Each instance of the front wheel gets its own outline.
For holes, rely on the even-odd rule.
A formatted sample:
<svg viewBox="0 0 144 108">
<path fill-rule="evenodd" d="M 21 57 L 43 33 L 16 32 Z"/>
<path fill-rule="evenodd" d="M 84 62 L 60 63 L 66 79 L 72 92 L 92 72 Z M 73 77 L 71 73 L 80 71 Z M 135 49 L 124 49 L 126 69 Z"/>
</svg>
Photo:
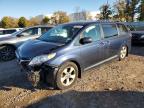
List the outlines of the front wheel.
<svg viewBox="0 0 144 108">
<path fill-rule="evenodd" d="M 9 61 L 15 58 L 15 48 L 11 46 L 1 46 L 0 49 L 0 59 L 3 61 Z"/>
<path fill-rule="evenodd" d="M 124 59 L 127 55 L 128 51 L 127 46 L 122 46 L 120 50 L 119 59 L 120 60 Z"/>
<path fill-rule="evenodd" d="M 71 62 L 66 62 L 68 63 L 63 64 L 58 71 L 56 75 L 56 79 L 55 84 L 56 82 L 56 87 L 59 89 L 66 89 L 72 86 L 76 81 L 78 77 L 78 69 L 76 65 L 77 64 L 75 64 Z"/>
</svg>

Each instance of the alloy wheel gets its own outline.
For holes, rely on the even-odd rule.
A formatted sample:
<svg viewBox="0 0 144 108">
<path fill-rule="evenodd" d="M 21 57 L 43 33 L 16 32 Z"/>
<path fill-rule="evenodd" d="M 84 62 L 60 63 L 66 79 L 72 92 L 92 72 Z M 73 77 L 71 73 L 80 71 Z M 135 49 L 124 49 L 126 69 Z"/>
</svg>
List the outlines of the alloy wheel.
<svg viewBox="0 0 144 108">
<path fill-rule="evenodd" d="M 76 71 L 71 65 L 70 67 L 66 67 L 61 74 L 61 79 L 60 79 L 62 84 L 65 86 L 67 86 L 71 85 L 74 81 L 76 77 Z"/>
<path fill-rule="evenodd" d="M 120 55 L 121 59 L 124 59 L 126 57 L 127 53 L 127 48 L 128 47 L 124 46 L 121 48 Z"/>
</svg>

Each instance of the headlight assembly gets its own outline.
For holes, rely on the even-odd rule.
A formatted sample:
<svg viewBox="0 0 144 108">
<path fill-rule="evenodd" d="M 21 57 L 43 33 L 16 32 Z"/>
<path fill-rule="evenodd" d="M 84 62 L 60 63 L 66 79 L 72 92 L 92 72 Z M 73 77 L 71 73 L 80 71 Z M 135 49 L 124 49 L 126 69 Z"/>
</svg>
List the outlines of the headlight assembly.
<svg viewBox="0 0 144 108">
<path fill-rule="evenodd" d="M 144 35 L 142 35 L 141 38 L 144 38 Z"/>
<path fill-rule="evenodd" d="M 55 57 L 56 55 L 56 53 L 50 53 L 52 54 L 38 56 L 33 58 L 30 62 L 29 65 L 32 66 L 36 65 L 40 65 L 45 62 Z"/>
</svg>

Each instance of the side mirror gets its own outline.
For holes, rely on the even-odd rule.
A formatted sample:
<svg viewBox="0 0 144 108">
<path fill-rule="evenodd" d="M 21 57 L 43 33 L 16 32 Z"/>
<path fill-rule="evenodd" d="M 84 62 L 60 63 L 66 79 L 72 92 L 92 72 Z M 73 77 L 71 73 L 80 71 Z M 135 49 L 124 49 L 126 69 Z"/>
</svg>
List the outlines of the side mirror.
<svg viewBox="0 0 144 108">
<path fill-rule="evenodd" d="M 81 39 L 80 38 L 80 43 L 83 44 L 93 43 L 92 42 L 92 38 L 90 37 L 85 37 Z"/>
</svg>

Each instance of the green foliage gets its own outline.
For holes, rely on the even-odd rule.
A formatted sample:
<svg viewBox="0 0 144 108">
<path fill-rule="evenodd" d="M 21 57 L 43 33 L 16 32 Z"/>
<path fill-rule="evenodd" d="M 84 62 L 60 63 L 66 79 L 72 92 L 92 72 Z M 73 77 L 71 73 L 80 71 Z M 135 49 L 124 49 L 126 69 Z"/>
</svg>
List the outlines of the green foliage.
<svg viewBox="0 0 144 108">
<path fill-rule="evenodd" d="M 110 15 L 112 15 L 112 11 L 109 5 L 102 5 L 100 8 L 100 15 L 101 13 L 100 19 L 107 19 L 105 20 L 110 19 Z"/>
<path fill-rule="evenodd" d="M 144 0 L 141 0 L 140 7 L 139 5 L 138 12 L 140 13 L 138 19 L 140 21 L 144 21 Z"/>
<path fill-rule="evenodd" d="M 42 21 L 42 24 L 48 24 L 50 20 L 50 18 L 46 17 L 44 17 Z"/>
<path fill-rule="evenodd" d="M 10 17 L 6 17 L 8 16 L 4 17 L 3 17 L 1 21 L 1 24 L 2 28 L 13 28 L 18 26 L 17 23 L 17 19 Z"/>
<path fill-rule="evenodd" d="M 118 0 L 118 1 L 114 3 L 113 8 L 113 9 L 109 7 L 111 6 L 107 5 L 102 5 L 100 9 L 101 11 L 102 20 L 103 19 L 108 19 L 111 17 L 108 17 L 109 15 L 113 17 L 112 18 L 115 20 L 126 21 L 134 21 L 135 16 L 138 12 L 137 9 L 138 11 L 138 6 L 140 2 L 140 0 L 131 0 L 128 4 L 127 0 Z"/>
<path fill-rule="evenodd" d="M 69 17 L 66 12 L 61 11 L 57 11 L 56 13 L 55 11 L 51 19 L 51 20 L 53 24 L 60 24 L 64 23 L 69 22 Z"/>
<path fill-rule="evenodd" d="M 18 26 L 22 28 L 25 27 L 29 26 L 28 25 L 28 22 L 26 18 L 24 17 L 20 17 L 18 21 Z"/>
<path fill-rule="evenodd" d="M 119 2 L 117 2 L 114 4 L 114 8 L 115 14 L 113 17 L 115 20 L 126 21 L 126 18 L 127 16 L 125 12 L 126 8 L 126 2 L 123 0 L 119 0 Z"/>
</svg>

